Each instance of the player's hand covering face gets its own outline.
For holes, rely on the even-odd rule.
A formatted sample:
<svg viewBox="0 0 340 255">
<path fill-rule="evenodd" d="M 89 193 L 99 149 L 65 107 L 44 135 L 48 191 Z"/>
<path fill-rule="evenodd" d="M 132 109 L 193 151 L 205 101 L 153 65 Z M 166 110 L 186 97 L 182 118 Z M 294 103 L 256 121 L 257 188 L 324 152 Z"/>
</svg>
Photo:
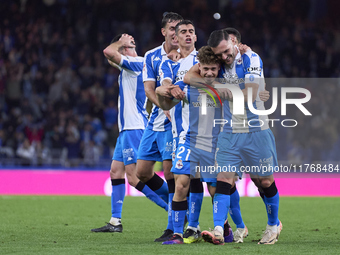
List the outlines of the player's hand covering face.
<svg viewBox="0 0 340 255">
<path fill-rule="evenodd" d="M 136 46 L 135 47 L 135 42 L 134 38 L 130 35 L 126 34 L 123 34 L 119 40 L 120 41 L 122 42 L 123 46 L 124 47 L 131 48 L 135 48 Z"/>
</svg>

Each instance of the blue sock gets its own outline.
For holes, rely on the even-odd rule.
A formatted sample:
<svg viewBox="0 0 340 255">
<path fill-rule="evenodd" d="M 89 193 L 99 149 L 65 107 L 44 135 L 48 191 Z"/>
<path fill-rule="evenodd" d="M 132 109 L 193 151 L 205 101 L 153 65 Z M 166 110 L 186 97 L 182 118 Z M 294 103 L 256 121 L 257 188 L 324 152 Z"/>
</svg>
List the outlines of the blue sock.
<svg viewBox="0 0 340 255">
<path fill-rule="evenodd" d="M 213 206 L 213 213 L 214 227 L 219 226 L 224 226 L 224 223 L 227 217 L 228 212 L 230 205 L 230 195 L 221 194 L 219 193 L 215 193 L 214 197 Z"/>
<path fill-rule="evenodd" d="M 188 226 L 190 226 L 196 228 L 199 224 L 199 217 L 200 215 L 203 198 L 203 185 L 200 179 L 196 178 L 194 178 L 190 180 L 190 181 L 189 206 L 188 205 L 189 211 Z"/>
<path fill-rule="evenodd" d="M 168 204 L 164 201 L 153 191 L 146 185 L 140 181 L 136 186 L 135 188 L 141 192 L 149 199 L 167 211 L 168 211 Z"/>
<path fill-rule="evenodd" d="M 175 193 L 169 193 L 168 211 L 168 222 L 167 229 L 174 230 L 173 223 L 172 215 L 173 211 L 172 206 L 172 201 L 174 194 Z"/>
<path fill-rule="evenodd" d="M 146 185 L 167 203 L 169 198 L 167 197 L 169 196 L 168 185 L 163 179 L 156 174 L 154 174 L 154 175 L 151 179 L 144 183 L 146 184 Z"/>
<path fill-rule="evenodd" d="M 266 206 L 268 219 L 268 225 L 279 225 L 278 213 L 279 207 L 279 193 L 277 192 L 278 193 L 274 196 L 269 198 L 267 197 L 265 197 L 266 202 Z"/>
<path fill-rule="evenodd" d="M 154 191 L 157 195 L 163 199 L 163 201 L 166 201 L 166 203 L 169 199 L 168 185 L 167 184 L 164 180 L 162 186 L 158 189 Z"/>
<path fill-rule="evenodd" d="M 262 198 L 265 205 L 267 211 L 267 200 L 266 202 L 267 198 L 265 196 Z M 279 226 L 280 224 L 280 222 L 278 218 L 277 220 L 277 224 L 275 225 Z"/>
<path fill-rule="evenodd" d="M 236 188 L 236 186 L 233 186 L 235 187 L 231 189 L 230 202 L 230 210 L 229 210 L 231 218 L 236 225 L 237 228 L 243 228 L 245 227 L 244 223 L 242 219 L 240 208 L 240 204 L 239 203 L 240 199 L 239 194 Z"/>
<path fill-rule="evenodd" d="M 175 202 L 174 200 L 172 203 L 172 218 L 174 229 L 174 233 L 184 234 L 183 233 L 183 232 L 185 217 L 187 209 L 187 201 Z"/>
<path fill-rule="evenodd" d="M 199 218 L 202 204 L 203 198 L 203 192 L 201 193 L 190 193 L 189 213 L 189 222 L 188 226 L 195 227 L 196 229 L 199 224 Z"/>
<path fill-rule="evenodd" d="M 278 225 L 279 223 L 278 215 L 279 205 L 279 194 L 276 186 L 275 181 L 271 184 L 271 186 L 267 188 L 263 188 L 264 194 L 264 199 L 266 206 L 267 213 L 268 219 L 268 225 L 272 226 L 274 225 Z"/>
<path fill-rule="evenodd" d="M 125 179 L 113 179 L 111 180 L 112 186 L 111 201 L 111 205 L 112 217 L 119 218 L 121 218 L 121 215 L 123 203 L 125 195 Z"/>
<path fill-rule="evenodd" d="M 168 192 L 169 196 L 168 201 L 168 222 L 167 229 L 174 230 L 172 216 L 172 200 L 174 195 L 175 189 L 175 183 L 174 179 L 169 179 L 168 181 L 167 179 L 168 187 Z"/>
</svg>

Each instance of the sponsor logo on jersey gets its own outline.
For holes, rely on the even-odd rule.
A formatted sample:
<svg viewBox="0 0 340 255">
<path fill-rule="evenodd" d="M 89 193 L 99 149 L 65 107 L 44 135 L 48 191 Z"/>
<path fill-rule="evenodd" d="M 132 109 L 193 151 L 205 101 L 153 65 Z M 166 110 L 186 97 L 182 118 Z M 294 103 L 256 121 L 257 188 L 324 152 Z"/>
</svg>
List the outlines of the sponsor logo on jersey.
<svg viewBox="0 0 340 255">
<path fill-rule="evenodd" d="M 206 101 L 206 106 L 209 108 L 215 108 L 217 107 L 215 103 L 212 98 L 207 98 Z M 192 102 L 193 107 L 201 107 L 202 105 L 202 95 L 199 95 L 197 99 L 197 102 Z"/>
<path fill-rule="evenodd" d="M 158 61 L 162 60 L 158 57 L 156 57 L 156 59 L 155 57 L 153 61 Z"/>
<path fill-rule="evenodd" d="M 223 83 L 225 83 L 237 85 L 241 83 L 244 83 L 244 79 L 242 78 L 238 78 L 237 74 L 231 74 L 225 73 L 223 74 L 224 78 L 222 78 L 220 82 Z"/>
<path fill-rule="evenodd" d="M 247 68 L 247 71 L 250 72 L 261 72 L 262 70 L 262 68 L 260 67 L 251 67 Z"/>
<path fill-rule="evenodd" d="M 257 57 L 257 54 L 256 53 L 252 53 L 251 58 L 253 57 Z"/>
</svg>

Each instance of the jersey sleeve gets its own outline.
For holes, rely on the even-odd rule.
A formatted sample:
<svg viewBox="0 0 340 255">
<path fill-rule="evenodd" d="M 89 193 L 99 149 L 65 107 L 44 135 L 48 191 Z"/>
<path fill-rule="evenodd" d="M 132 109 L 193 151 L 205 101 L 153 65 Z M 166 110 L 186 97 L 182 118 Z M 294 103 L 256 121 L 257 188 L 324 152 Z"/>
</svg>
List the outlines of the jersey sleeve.
<svg viewBox="0 0 340 255">
<path fill-rule="evenodd" d="M 172 67 L 174 63 L 177 63 L 170 60 L 166 60 L 160 64 L 159 70 L 160 80 L 160 84 L 162 84 L 164 80 L 168 79 L 169 80 L 172 82 L 174 78 L 173 68 Z"/>
<path fill-rule="evenodd" d="M 263 77 L 263 64 L 261 59 L 259 55 L 254 52 L 245 53 L 242 57 L 243 57 L 243 65 L 245 76 L 245 83 L 259 83 L 260 78 Z"/>
<path fill-rule="evenodd" d="M 141 72 L 142 72 L 143 66 L 143 58 L 139 57 L 133 57 L 121 55 L 121 61 L 119 64 L 120 67 L 126 71 L 134 73 L 137 75 Z"/>
<path fill-rule="evenodd" d="M 153 68 L 152 61 L 152 54 L 151 54 L 147 52 L 144 57 L 143 74 L 143 82 L 148 81 L 156 81 L 156 76 L 155 72 Z"/>
</svg>

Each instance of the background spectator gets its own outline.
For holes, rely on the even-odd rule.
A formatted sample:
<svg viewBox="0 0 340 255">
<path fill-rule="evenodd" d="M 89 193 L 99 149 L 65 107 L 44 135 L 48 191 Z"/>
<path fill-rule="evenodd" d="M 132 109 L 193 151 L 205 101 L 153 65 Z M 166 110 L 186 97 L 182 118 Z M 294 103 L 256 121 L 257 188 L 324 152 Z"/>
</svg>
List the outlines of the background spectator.
<svg viewBox="0 0 340 255">
<path fill-rule="evenodd" d="M 116 34 L 125 32 L 133 35 L 137 43 L 137 52 L 142 56 L 148 50 L 160 44 L 163 40 L 159 28 L 163 12 L 174 11 L 194 22 L 198 34 L 197 49 L 205 45 L 211 30 L 234 26 L 242 33 L 242 40 L 263 58 L 265 76 L 276 80 L 266 80 L 268 87 L 294 86 L 292 79 L 280 82 L 281 78 L 334 78 L 338 79 L 308 79 L 298 85 L 311 91 L 312 99 L 306 106 L 313 116 L 305 117 L 295 108 L 289 108 L 287 118 L 297 119 L 299 125 L 291 130 L 277 125 L 273 127 L 277 143 L 279 160 L 304 162 L 337 160 L 340 150 L 339 126 L 340 88 L 338 80 L 340 73 L 340 22 L 338 18 L 339 2 L 334 0 L 269 1 L 242 0 L 232 1 L 204 0 L 200 1 L 190 0 L 157 1 L 153 0 L 135 1 L 131 0 L 119 1 L 108 0 L 78 1 L 66 0 L 40 1 L 1 0 L 0 9 L 0 144 L 1 165 L 34 164 L 60 166 L 73 166 L 106 167 L 110 164 L 117 134 L 118 72 L 105 61 L 102 51 Z M 23 149 L 28 153 L 35 151 L 37 160 L 31 161 L 24 157 Z M 221 20 L 212 19 L 215 12 L 221 13 Z M 282 118 L 278 109 L 270 118 Z M 183 5 L 192 7 L 183 9 Z"/>
</svg>

